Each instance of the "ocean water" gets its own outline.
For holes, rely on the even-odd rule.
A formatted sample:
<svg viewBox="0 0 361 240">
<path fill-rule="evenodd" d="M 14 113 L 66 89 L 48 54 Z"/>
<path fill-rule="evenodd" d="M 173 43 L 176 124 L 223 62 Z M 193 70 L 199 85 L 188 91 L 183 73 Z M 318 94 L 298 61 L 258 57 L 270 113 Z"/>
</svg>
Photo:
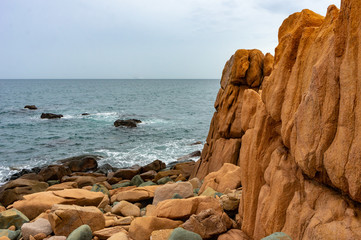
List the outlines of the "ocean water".
<svg viewBox="0 0 361 240">
<path fill-rule="evenodd" d="M 125 167 L 137 164 L 144 165 L 158 158 L 167 163 L 174 161 L 181 156 L 197 150 L 201 150 L 204 145 L 190 145 L 197 141 L 205 141 L 209 126 L 214 110 L 213 106 L 219 86 L 219 80 L 167 80 L 145 79 L 143 80 L 0 80 L 0 182 L 10 175 L 21 169 L 51 164 L 57 160 L 82 154 L 98 154 L 104 157 L 98 164 L 108 163 L 115 167 Z M 137 128 L 115 128 L 113 122 L 118 119 L 128 119 L 133 118 L 143 121 Z M 39 119 L 42 112 L 56 113 L 65 115 L 60 119 Z M 36 105 L 38 110 L 23 109 L 24 105 Z M 81 113 L 90 113 L 83 117 Z"/>
</svg>

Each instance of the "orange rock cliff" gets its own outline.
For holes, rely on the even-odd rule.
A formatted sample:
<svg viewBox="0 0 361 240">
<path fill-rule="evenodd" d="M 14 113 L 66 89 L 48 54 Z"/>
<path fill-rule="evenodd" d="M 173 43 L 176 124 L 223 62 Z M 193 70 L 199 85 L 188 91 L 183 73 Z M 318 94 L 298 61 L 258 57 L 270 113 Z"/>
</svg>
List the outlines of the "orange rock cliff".
<svg viewBox="0 0 361 240">
<path fill-rule="evenodd" d="M 232 163 L 241 167 L 242 196 L 239 211 L 243 231 L 256 240 L 280 230 L 288 234 L 294 239 L 361 239 L 361 96 L 361 35 L 361 0 L 343 0 L 340 9 L 333 5 L 328 8 L 326 18 L 307 9 L 291 15 L 281 25 L 278 35 L 279 43 L 275 51 L 275 56 L 268 54 L 264 55 L 258 50 L 238 50 L 226 64 L 222 74 L 221 85 L 215 104 L 215 109 L 206 143 L 191 177 L 204 178 L 208 173 L 219 170 L 224 163 Z"/>
</svg>

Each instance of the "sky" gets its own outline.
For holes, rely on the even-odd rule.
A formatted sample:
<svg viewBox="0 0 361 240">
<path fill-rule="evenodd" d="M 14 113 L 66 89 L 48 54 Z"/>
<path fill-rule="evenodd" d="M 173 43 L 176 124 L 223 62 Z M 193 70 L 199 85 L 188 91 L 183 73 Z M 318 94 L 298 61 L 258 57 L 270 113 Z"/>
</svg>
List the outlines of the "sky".
<svg viewBox="0 0 361 240">
<path fill-rule="evenodd" d="M 341 0 L 305 0 L 301 1 L 291 0 L 0 0 L 0 79 L 16 79 L 21 78 L 30 79 L 75 78 L 110 79 L 125 78 L 129 79 L 144 78 L 204 78 L 219 79 L 225 63 L 237 49 L 259 49 L 265 53 L 270 51 L 273 55 L 277 42 L 278 30 L 284 19 L 293 13 L 306 8 L 325 16 L 328 5 L 334 4 L 339 7 Z"/>
</svg>

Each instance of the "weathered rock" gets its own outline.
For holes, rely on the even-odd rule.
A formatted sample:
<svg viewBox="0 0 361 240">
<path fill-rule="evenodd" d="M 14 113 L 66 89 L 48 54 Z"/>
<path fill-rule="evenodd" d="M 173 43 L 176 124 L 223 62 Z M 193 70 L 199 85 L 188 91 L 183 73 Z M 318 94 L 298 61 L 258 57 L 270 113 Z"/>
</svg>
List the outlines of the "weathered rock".
<svg viewBox="0 0 361 240">
<path fill-rule="evenodd" d="M 16 209 L 9 209 L 0 213 L 0 229 L 7 229 L 11 226 L 15 226 L 16 229 L 20 229 L 23 224 L 29 222 L 29 219 L 21 212 Z"/>
<path fill-rule="evenodd" d="M 140 172 L 140 168 L 138 167 L 134 167 L 136 168 L 121 169 L 117 170 L 113 175 L 113 177 L 116 177 L 124 179 L 129 179 L 129 180 L 131 179 Z"/>
<path fill-rule="evenodd" d="M 101 156 L 95 155 L 79 155 L 81 156 L 77 156 L 64 159 L 60 160 L 59 161 L 69 168 L 72 172 L 82 172 L 93 171 L 97 169 L 98 165 L 97 160 L 101 158 Z"/>
<path fill-rule="evenodd" d="M 218 240 L 250 240 L 250 238 L 243 232 L 239 229 L 232 229 L 225 233 L 220 235 L 217 239 Z"/>
<path fill-rule="evenodd" d="M 155 190 L 154 195 L 153 204 L 156 205 L 161 201 L 168 199 L 171 199 L 172 197 L 175 193 L 179 194 L 180 196 L 184 198 L 193 197 L 193 186 L 188 182 L 178 182 L 180 183 L 165 184 L 167 185 L 160 186 Z"/>
<path fill-rule="evenodd" d="M 213 196 L 211 197 L 216 196 L 214 195 L 218 192 L 216 191 L 212 188 L 211 187 L 207 187 L 200 195 L 201 196 Z"/>
<path fill-rule="evenodd" d="M 180 157 L 176 159 L 178 160 L 177 161 L 189 160 L 190 159 L 201 156 L 201 152 L 199 151 L 195 151 L 193 152 L 188 154 Z"/>
<path fill-rule="evenodd" d="M 24 108 L 32 110 L 36 110 L 38 108 L 34 105 L 25 105 Z"/>
<path fill-rule="evenodd" d="M 7 206 L 11 204 L 16 201 L 23 199 L 23 196 L 26 195 L 38 192 L 41 192 L 46 190 L 48 186 L 48 184 L 44 182 L 35 181 L 33 180 L 21 179 L 17 179 L 12 181 L 11 181 L 6 184 L 0 188 L 0 202 L 5 206 Z"/>
<path fill-rule="evenodd" d="M 111 211 L 114 214 L 126 216 L 130 216 L 139 217 L 140 215 L 140 208 L 133 204 L 126 201 L 121 201 L 113 207 Z"/>
<path fill-rule="evenodd" d="M 75 229 L 70 234 L 67 238 L 67 240 L 92 240 L 92 231 L 89 225 L 85 224 L 86 225 L 82 225 Z"/>
<path fill-rule="evenodd" d="M 119 127 L 122 126 L 132 128 L 137 127 L 137 123 L 141 123 L 141 121 L 136 119 L 132 119 L 124 120 L 119 119 L 115 121 L 114 124 L 115 127 Z"/>
<path fill-rule="evenodd" d="M 169 240 L 181 240 L 185 239 L 190 240 L 202 240 L 202 237 L 198 234 L 184 229 L 180 227 L 178 227 L 173 230 L 169 238 Z"/>
<path fill-rule="evenodd" d="M 220 192 L 224 192 L 227 188 L 234 189 L 240 186 L 241 184 L 241 171 L 240 167 L 237 166 L 232 164 L 226 163 L 217 172 L 213 172 L 207 175 L 205 178 L 201 188 L 200 189 L 200 193 L 201 193 L 208 187 L 212 187 L 215 191 Z"/>
<path fill-rule="evenodd" d="M 158 172 L 159 171 L 166 168 L 166 164 L 163 162 L 159 160 L 156 160 L 142 167 L 141 170 L 142 173 L 147 172 L 151 170 Z"/>
<path fill-rule="evenodd" d="M 46 234 L 45 235 L 45 237 L 51 234 L 52 232 L 52 230 L 50 222 L 46 219 L 43 218 L 39 218 L 33 222 L 23 224 L 21 228 L 22 235 L 24 239 L 24 240 L 28 240 L 30 235 L 34 236 L 40 233 Z"/>
<path fill-rule="evenodd" d="M 129 231 L 129 236 L 134 239 L 141 240 L 148 240 L 150 237 L 152 232 L 156 230 L 165 229 L 173 229 L 177 227 L 181 224 L 182 224 L 182 221 L 175 221 L 164 218 L 162 218 L 147 216 L 149 217 L 146 217 L 136 218 L 131 224 Z"/>
<path fill-rule="evenodd" d="M 204 210 L 211 209 L 218 214 L 222 214 L 222 208 L 219 201 L 212 197 L 206 197 L 196 197 L 185 199 L 170 199 L 159 202 L 154 211 L 155 216 L 167 218 L 172 219 L 186 219 L 193 214 L 198 214 Z"/>
<path fill-rule="evenodd" d="M 227 223 L 222 219 L 222 215 L 221 215 L 217 213 L 212 209 L 208 209 L 203 211 L 196 215 L 192 215 L 182 226 L 186 230 L 194 232 L 198 234 L 203 238 L 201 239 L 207 239 L 213 236 L 218 235 L 226 231 L 227 231 Z"/>
<path fill-rule="evenodd" d="M 34 239 L 37 240 L 42 240 L 46 238 L 47 238 L 48 235 L 44 233 L 39 233 L 35 235 L 34 234 Z"/>
<path fill-rule="evenodd" d="M 137 175 L 135 176 L 131 179 L 130 184 L 132 186 L 137 186 L 137 188 L 140 184 L 144 183 L 144 182 L 140 175 Z"/>
<path fill-rule="evenodd" d="M 64 189 L 66 190 L 44 192 L 36 193 L 24 196 L 24 200 L 17 201 L 12 206 L 17 209 L 26 215 L 29 219 L 33 219 L 46 210 L 51 209 L 54 204 L 75 204 L 81 206 L 98 206 L 102 200 L 104 196 L 102 193 L 96 192 L 91 192 L 86 190 L 78 189 Z"/>
<path fill-rule="evenodd" d="M 117 171 L 118 169 L 111 166 L 111 165 L 107 163 L 105 164 L 104 164 L 98 167 L 98 169 L 94 172 L 99 173 L 101 173 L 107 175 L 108 173 Z"/>
<path fill-rule="evenodd" d="M 98 208 L 94 207 L 81 207 L 74 205 L 65 205 L 55 204 L 52 208 L 49 214 L 49 220 L 51 224 L 53 230 L 56 235 L 60 235 L 67 236 L 73 231 L 77 228 L 81 226 L 85 223 L 91 228 L 91 231 L 96 231 L 105 228 L 105 221 L 104 217 L 102 213 Z"/>
<path fill-rule="evenodd" d="M 134 188 L 130 190 L 121 192 L 116 194 L 111 197 L 111 202 L 120 201 L 124 200 L 125 201 L 134 202 L 138 202 L 144 200 L 150 199 L 154 197 L 154 191 L 160 186 L 145 186 L 147 187 L 142 187 Z"/>
<path fill-rule="evenodd" d="M 105 240 L 110 238 L 112 236 L 119 233 L 124 233 L 127 237 L 127 231 L 123 230 L 125 229 L 119 226 L 115 226 L 115 227 L 106 228 L 93 232 L 93 235 L 97 237 L 101 240 Z"/>
<path fill-rule="evenodd" d="M 46 113 L 42 113 L 41 116 L 42 119 L 54 119 L 61 118 L 64 116 L 60 114 Z"/>
</svg>

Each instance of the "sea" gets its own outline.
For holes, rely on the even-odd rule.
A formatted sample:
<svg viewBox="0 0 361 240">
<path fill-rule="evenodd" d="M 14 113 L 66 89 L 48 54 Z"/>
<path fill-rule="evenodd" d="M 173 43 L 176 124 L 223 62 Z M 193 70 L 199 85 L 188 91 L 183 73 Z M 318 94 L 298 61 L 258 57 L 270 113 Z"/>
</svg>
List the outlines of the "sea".
<svg viewBox="0 0 361 240">
<path fill-rule="evenodd" d="M 219 87 L 219 79 L 85 79 L 78 79 L 74 80 L 66 79 L 28 79 L 12 80 L 0 80 L 0 183 L 4 182 L 6 178 L 20 170 L 52 164 L 58 160 L 83 154 L 96 154 L 104 157 L 98 161 L 99 166 L 107 163 L 118 168 L 131 166 L 136 164 L 144 165 L 158 159 L 166 163 L 174 162 L 180 157 L 203 148 L 203 144 L 192 144 L 199 141 L 205 143 L 214 109 L 214 103 Z M 113 122 L 118 119 L 138 119 L 142 121 L 137 128 L 114 127 Z M 65 117 L 59 119 L 40 119 L 41 113 L 50 113 L 61 114 Z M 34 110 L 24 109 L 24 105 L 36 105 L 38 109 Z M 83 116 L 83 112 L 90 115 Z"/>
</svg>

